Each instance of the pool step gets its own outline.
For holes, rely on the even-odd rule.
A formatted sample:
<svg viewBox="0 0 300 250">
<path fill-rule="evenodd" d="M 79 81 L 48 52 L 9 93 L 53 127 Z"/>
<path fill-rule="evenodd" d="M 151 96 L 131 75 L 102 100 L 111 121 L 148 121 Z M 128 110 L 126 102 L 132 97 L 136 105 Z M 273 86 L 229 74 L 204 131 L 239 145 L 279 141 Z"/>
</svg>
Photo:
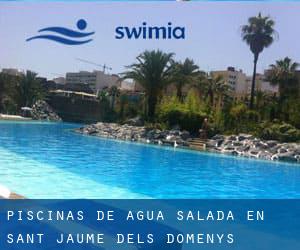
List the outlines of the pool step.
<svg viewBox="0 0 300 250">
<path fill-rule="evenodd" d="M 189 143 L 189 147 L 192 149 L 199 150 L 206 150 L 206 140 L 204 139 L 197 138 L 193 138 Z"/>
</svg>

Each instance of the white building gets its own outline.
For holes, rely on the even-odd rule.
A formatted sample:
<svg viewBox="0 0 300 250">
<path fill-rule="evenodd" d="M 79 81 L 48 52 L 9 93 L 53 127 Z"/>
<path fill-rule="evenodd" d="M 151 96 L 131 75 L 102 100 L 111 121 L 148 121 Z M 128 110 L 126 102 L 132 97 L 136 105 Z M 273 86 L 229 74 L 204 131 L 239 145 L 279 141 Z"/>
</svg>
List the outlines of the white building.
<svg viewBox="0 0 300 250">
<path fill-rule="evenodd" d="M 255 87 L 256 91 L 260 91 L 265 93 L 268 94 L 272 95 L 276 93 L 278 93 L 278 86 L 271 85 L 266 79 L 265 74 L 257 74 L 256 76 Z M 246 81 L 247 85 L 247 93 L 249 96 L 251 92 L 252 80 L 252 76 L 248 76 Z"/>
<path fill-rule="evenodd" d="M 143 90 L 143 89 L 138 83 L 134 81 L 125 80 L 121 82 L 120 90 L 124 91 L 135 92 L 142 92 Z"/>
<path fill-rule="evenodd" d="M 213 75 L 219 75 L 223 77 L 225 82 L 229 85 L 231 89 L 233 94 L 235 97 L 239 97 L 246 94 L 247 90 L 247 81 L 246 83 L 247 78 L 246 74 L 241 70 L 236 71 L 234 67 L 228 67 L 227 70 L 213 71 L 210 73 Z"/>
<path fill-rule="evenodd" d="M 14 68 L 3 68 L 2 70 L 2 74 L 3 73 L 14 76 L 20 76 L 24 74 L 25 73 L 21 70 Z"/>
<path fill-rule="evenodd" d="M 53 80 L 56 84 L 60 84 L 63 85 L 67 82 L 66 81 L 65 77 L 56 77 L 58 78 L 54 78 Z"/>
<path fill-rule="evenodd" d="M 120 83 L 119 78 L 117 75 L 112 75 L 106 74 L 102 71 L 95 71 L 91 72 L 85 71 L 81 71 L 79 72 L 71 73 L 66 73 L 66 84 L 87 84 L 92 89 L 96 92 L 105 88 L 109 88 L 112 86 L 116 86 L 120 87 Z"/>
<path fill-rule="evenodd" d="M 227 70 L 219 71 L 212 71 L 211 73 L 214 75 L 222 75 L 225 81 L 231 88 L 233 92 L 234 97 L 239 99 L 250 95 L 251 91 L 252 80 L 252 76 L 248 76 L 240 70 L 238 71 L 233 67 L 228 67 Z M 273 94 L 278 92 L 278 88 L 277 86 L 273 86 L 267 81 L 266 80 L 265 74 L 257 74 L 256 77 L 256 85 L 255 87 L 256 91 L 260 91 L 264 92 L 268 94 Z"/>
</svg>

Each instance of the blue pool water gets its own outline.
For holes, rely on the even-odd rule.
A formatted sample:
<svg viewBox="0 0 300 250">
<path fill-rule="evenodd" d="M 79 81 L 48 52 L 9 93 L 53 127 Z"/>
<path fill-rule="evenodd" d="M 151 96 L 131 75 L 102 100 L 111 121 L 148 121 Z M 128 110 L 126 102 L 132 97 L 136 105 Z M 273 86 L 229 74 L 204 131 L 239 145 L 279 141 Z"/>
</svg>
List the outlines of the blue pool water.
<svg viewBox="0 0 300 250">
<path fill-rule="evenodd" d="M 13 122 L 0 122 L 0 183 L 8 187 L 15 192 L 30 198 L 169 198 L 300 198 L 300 164 L 293 164 L 268 162 L 235 157 L 155 146 L 103 139 L 75 134 L 71 129 L 80 126 L 65 123 Z"/>
</svg>

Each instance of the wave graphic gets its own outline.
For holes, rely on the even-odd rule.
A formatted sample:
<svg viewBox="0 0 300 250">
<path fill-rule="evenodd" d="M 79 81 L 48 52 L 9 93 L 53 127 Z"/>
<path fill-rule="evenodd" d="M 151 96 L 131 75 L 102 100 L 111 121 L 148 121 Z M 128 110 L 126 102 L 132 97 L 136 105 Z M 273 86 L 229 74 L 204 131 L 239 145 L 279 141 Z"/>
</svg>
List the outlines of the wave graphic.
<svg viewBox="0 0 300 250">
<path fill-rule="evenodd" d="M 61 43 L 68 45 L 78 45 L 82 44 L 87 43 L 93 40 L 93 39 L 86 40 L 82 41 L 77 41 L 53 35 L 42 35 L 38 36 L 32 37 L 26 40 L 26 41 L 30 41 L 36 39 L 46 39 Z"/>
<path fill-rule="evenodd" d="M 61 27 L 49 27 L 40 30 L 37 32 L 49 31 L 58 33 L 65 36 L 79 38 L 89 36 L 94 34 L 96 32 L 84 33 L 80 32 L 65 28 Z"/>
<path fill-rule="evenodd" d="M 82 40 L 76 40 L 77 37 L 78 39 L 88 37 L 96 33 L 94 32 L 87 32 L 89 33 L 81 32 L 62 27 L 48 27 L 38 30 L 39 34 L 41 32 L 50 32 L 55 34 L 40 35 L 34 36 L 27 39 L 25 40 L 28 42 L 32 40 L 39 39 L 44 39 L 49 40 L 68 45 L 79 45 L 87 43 L 93 40 L 94 39 Z M 87 24 L 85 20 L 82 19 L 77 22 L 77 27 L 79 30 L 83 30 L 86 28 Z M 64 36 L 66 37 L 61 37 Z"/>
</svg>

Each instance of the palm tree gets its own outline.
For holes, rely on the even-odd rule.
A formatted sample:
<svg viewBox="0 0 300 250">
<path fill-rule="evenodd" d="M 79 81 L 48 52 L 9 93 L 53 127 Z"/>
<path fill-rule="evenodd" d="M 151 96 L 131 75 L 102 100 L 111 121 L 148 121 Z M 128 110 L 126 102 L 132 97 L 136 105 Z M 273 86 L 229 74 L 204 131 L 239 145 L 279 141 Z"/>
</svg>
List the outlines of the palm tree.
<svg viewBox="0 0 300 250">
<path fill-rule="evenodd" d="M 207 92 L 207 81 L 208 75 L 207 73 L 203 71 L 199 71 L 198 76 L 197 76 L 195 81 L 192 83 L 192 87 L 197 91 L 200 99 L 203 99 Z"/>
<path fill-rule="evenodd" d="M 124 93 L 120 95 L 120 108 L 119 115 L 122 120 L 124 120 L 125 116 L 125 108 L 128 104 L 129 98 L 128 100 L 128 95 L 125 93 Z"/>
<path fill-rule="evenodd" d="M 123 79 L 132 79 L 140 84 L 144 88 L 147 101 L 147 114 L 150 119 L 154 118 L 156 106 L 160 96 L 164 88 L 171 82 L 171 78 L 173 70 L 173 53 L 165 53 L 159 50 L 154 50 L 152 51 L 146 51 L 141 54 L 136 58 L 138 62 L 126 67 L 130 70 L 123 73 Z"/>
<path fill-rule="evenodd" d="M 289 57 L 285 57 L 285 58 L 281 60 L 277 60 L 275 64 L 271 64 L 269 69 L 267 78 L 273 85 L 278 86 L 279 90 L 280 101 L 283 101 L 282 100 L 290 95 L 298 95 L 299 93 L 299 82 L 296 73 L 296 71 L 299 66 L 298 62 L 293 62 Z"/>
<path fill-rule="evenodd" d="M 111 109 L 114 110 L 116 97 L 118 97 L 120 95 L 120 91 L 118 87 L 116 86 L 112 86 L 109 90 L 109 94 L 111 97 Z"/>
<path fill-rule="evenodd" d="M 174 80 L 173 78 L 176 88 L 176 92 L 177 96 L 180 101 L 183 101 L 183 97 L 182 90 L 185 84 L 190 84 L 194 82 L 199 74 L 199 67 L 195 64 L 193 60 L 186 58 L 184 62 L 176 62 L 174 66 Z"/>
<path fill-rule="evenodd" d="M 248 20 L 248 24 L 242 26 L 242 38 L 250 47 L 250 49 L 254 56 L 254 66 L 253 71 L 251 91 L 250 106 L 251 110 L 253 107 L 254 101 L 256 74 L 257 60 L 258 62 L 259 55 L 263 50 L 265 48 L 269 47 L 273 43 L 275 34 L 274 28 L 275 22 L 269 17 L 263 17 L 260 12 L 258 16 L 250 17 Z"/>
<path fill-rule="evenodd" d="M 16 97 L 16 85 L 18 81 L 19 80 L 17 76 L 10 75 L 2 72 L 1 74 L 0 72 L 0 112 L 4 112 L 2 111 L 8 112 L 7 108 L 8 104 L 7 106 L 8 102 L 10 105 L 8 106 L 11 106 L 16 107 L 17 105 L 15 95 Z M 13 110 L 16 111 L 16 110 L 17 109 Z"/>
<path fill-rule="evenodd" d="M 17 95 L 19 106 L 31 106 L 35 103 L 34 102 L 43 97 L 43 92 L 41 86 L 40 81 L 37 77 L 37 74 L 31 71 L 27 71 L 26 74 L 22 75 L 19 80 L 17 84 Z"/>
<path fill-rule="evenodd" d="M 226 83 L 224 79 L 221 75 L 208 75 L 207 79 L 206 88 L 206 92 L 209 99 L 209 104 L 210 102 L 211 107 L 216 107 L 215 102 L 217 98 L 217 101 L 218 105 L 221 105 L 223 97 L 229 92 L 229 87 Z"/>
<path fill-rule="evenodd" d="M 0 74 L 0 113 L 2 110 L 2 104 L 4 97 L 6 87 L 6 83 L 5 74 L 1 73 Z"/>
<path fill-rule="evenodd" d="M 265 92 L 260 90 L 257 90 L 256 93 L 256 106 L 257 110 L 262 111 L 263 111 L 263 110 L 266 105 L 267 104 L 269 95 Z"/>
</svg>

